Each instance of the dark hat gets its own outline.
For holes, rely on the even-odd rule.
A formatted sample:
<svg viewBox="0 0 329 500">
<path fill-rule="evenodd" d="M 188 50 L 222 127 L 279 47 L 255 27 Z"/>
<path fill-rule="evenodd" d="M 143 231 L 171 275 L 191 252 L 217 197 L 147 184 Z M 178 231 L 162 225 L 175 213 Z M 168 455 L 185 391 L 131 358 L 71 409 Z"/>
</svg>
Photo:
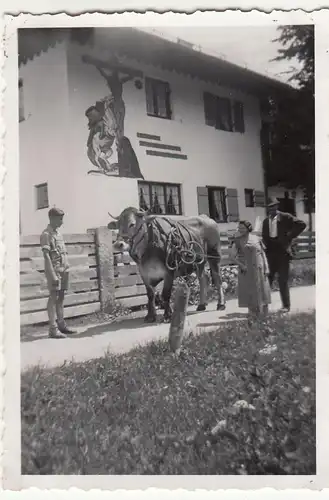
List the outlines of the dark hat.
<svg viewBox="0 0 329 500">
<path fill-rule="evenodd" d="M 242 220 L 238 222 L 240 223 L 238 224 L 240 224 L 244 225 L 249 232 L 252 232 L 253 228 L 252 224 L 248 221 L 246 220 Z"/>
<path fill-rule="evenodd" d="M 64 216 L 64 211 L 56 207 L 53 207 L 49 210 L 48 215 L 50 217 Z"/>
<path fill-rule="evenodd" d="M 95 106 L 93 105 L 94 106 L 90 106 L 85 112 L 85 116 L 87 116 L 91 111 L 96 110 L 97 110 Z"/>
<path fill-rule="evenodd" d="M 85 116 L 89 116 L 87 115 L 92 111 L 96 111 L 101 114 L 105 113 L 104 112 L 104 103 L 100 101 L 97 101 L 95 104 L 95 105 L 90 106 L 85 112 Z"/>
<path fill-rule="evenodd" d="M 279 200 L 277 198 L 273 197 L 270 197 L 268 198 L 267 207 L 276 206 L 274 205 L 279 205 Z"/>
</svg>

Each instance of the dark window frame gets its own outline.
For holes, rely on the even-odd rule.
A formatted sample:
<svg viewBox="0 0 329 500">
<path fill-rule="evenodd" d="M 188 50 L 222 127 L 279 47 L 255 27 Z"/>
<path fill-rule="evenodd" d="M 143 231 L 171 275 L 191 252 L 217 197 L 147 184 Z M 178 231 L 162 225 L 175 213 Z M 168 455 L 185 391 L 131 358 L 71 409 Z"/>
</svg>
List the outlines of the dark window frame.
<svg viewBox="0 0 329 500">
<path fill-rule="evenodd" d="M 153 112 L 147 110 L 147 116 L 170 120 L 172 119 L 172 111 L 171 88 L 169 82 L 162 80 L 150 77 L 145 77 L 145 90 L 146 106 L 148 109 L 148 104 L 151 100 Z M 166 116 L 159 114 L 157 99 L 156 86 L 165 86 L 166 103 L 165 101 L 166 111 Z M 151 95 L 147 95 L 150 89 Z"/>
<path fill-rule="evenodd" d="M 207 186 L 208 194 L 209 208 L 209 212 L 210 218 L 214 219 L 217 223 L 228 223 L 228 216 L 229 218 L 227 203 L 227 192 L 226 187 L 220 186 L 212 187 L 214 186 Z M 213 211 L 214 199 L 213 197 L 215 192 L 219 192 L 223 194 L 222 205 L 222 211 L 224 215 L 224 219 L 220 219 L 215 217 Z"/>
<path fill-rule="evenodd" d="M 256 206 L 255 197 L 255 190 L 253 189 L 245 188 L 244 191 L 245 202 L 245 206 L 248 208 L 253 208 Z M 252 202 L 250 203 L 252 204 L 247 204 L 247 196 L 250 195 L 251 195 Z"/>
<path fill-rule="evenodd" d="M 23 79 L 21 78 L 19 78 L 18 85 L 18 95 L 19 115 L 19 123 L 25 121 L 25 117 L 24 100 L 24 92 Z"/>
<path fill-rule="evenodd" d="M 164 204 L 166 208 L 168 199 L 167 194 L 167 188 L 177 188 L 178 194 L 178 206 L 177 208 L 179 212 L 175 215 L 183 215 L 182 206 L 181 189 L 181 185 L 176 183 L 168 183 L 152 181 L 138 181 L 138 197 L 139 195 L 140 186 L 147 186 L 149 190 L 149 192 L 150 208 L 152 205 L 152 187 L 157 186 L 163 186 L 164 190 Z M 173 215 L 167 212 L 165 212 L 160 215 Z"/>
<path fill-rule="evenodd" d="M 242 101 L 231 99 L 228 97 L 220 96 L 204 90 L 203 95 L 203 99 L 205 123 L 206 125 L 221 131 L 244 134 L 245 132 L 245 123 L 244 104 Z M 229 112 L 229 128 L 223 127 L 221 123 L 221 109 L 224 109 L 225 104 L 228 108 Z"/>
<path fill-rule="evenodd" d="M 37 210 L 41 210 L 44 209 L 49 208 L 49 199 L 48 186 L 48 182 L 44 182 L 46 183 L 43 183 L 35 185 L 36 199 L 36 204 Z M 38 190 L 42 189 L 40 188 L 46 188 L 47 202 L 43 204 L 38 202 L 41 200 L 40 199 L 38 194 Z"/>
</svg>

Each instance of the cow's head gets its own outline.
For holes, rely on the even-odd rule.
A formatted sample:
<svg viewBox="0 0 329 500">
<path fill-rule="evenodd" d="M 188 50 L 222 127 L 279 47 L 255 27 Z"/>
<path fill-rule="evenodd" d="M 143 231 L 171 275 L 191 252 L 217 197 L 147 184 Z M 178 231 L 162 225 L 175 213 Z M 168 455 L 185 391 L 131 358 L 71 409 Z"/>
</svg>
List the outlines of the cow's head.
<svg viewBox="0 0 329 500">
<path fill-rule="evenodd" d="M 117 238 L 114 244 L 114 248 L 122 252 L 129 251 L 130 249 L 130 245 L 134 238 L 140 231 L 144 223 L 147 212 L 137 209 L 133 207 L 128 207 L 117 217 L 113 216 L 109 213 L 113 220 L 108 225 L 108 229 L 118 230 Z"/>
</svg>

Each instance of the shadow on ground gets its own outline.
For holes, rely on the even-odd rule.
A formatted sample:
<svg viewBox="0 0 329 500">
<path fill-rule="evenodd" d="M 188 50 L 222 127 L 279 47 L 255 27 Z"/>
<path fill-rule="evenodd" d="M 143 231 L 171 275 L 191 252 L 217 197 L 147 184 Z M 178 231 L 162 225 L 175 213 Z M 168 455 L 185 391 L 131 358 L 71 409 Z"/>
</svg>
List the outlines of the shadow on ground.
<svg viewBox="0 0 329 500">
<path fill-rule="evenodd" d="M 68 336 L 68 338 L 72 339 L 80 339 L 85 337 L 89 337 L 103 334 L 107 332 L 115 332 L 121 330 L 130 330 L 144 328 L 155 327 L 163 323 L 162 319 L 160 316 L 159 319 L 156 323 L 145 323 L 143 318 L 139 318 L 129 319 L 122 321 L 117 321 L 106 323 L 91 325 L 83 327 L 77 327 L 78 333 Z M 21 336 L 21 342 L 31 342 L 36 341 L 42 339 L 48 338 L 47 326 L 46 325 L 43 332 L 30 332 Z"/>
<path fill-rule="evenodd" d="M 71 340 L 101 335 L 108 332 L 116 332 L 123 329 L 128 330 L 133 330 L 135 329 L 155 327 L 164 324 L 163 317 L 160 313 L 156 323 L 145 323 L 143 317 L 139 318 L 128 319 L 106 323 L 89 325 L 84 327 L 77 327 L 78 333 L 69 336 Z M 223 321 L 246 318 L 246 315 L 242 313 L 231 313 L 226 315 L 220 314 L 218 322 L 206 323 L 198 323 L 195 327 L 208 327 L 213 326 L 215 327 L 221 325 Z M 21 335 L 21 341 L 22 343 L 35 341 L 48 338 L 48 329 L 46 324 L 43 331 L 31 332 Z M 188 311 L 187 317 L 196 315 L 196 314 L 204 317 L 207 311 L 197 312 L 199 311 Z M 169 323 L 165 322 L 168 326 L 169 329 Z"/>
<path fill-rule="evenodd" d="M 217 328 L 223 325 L 223 322 L 236 322 L 242 320 L 247 320 L 247 314 L 241 313 L 229 313 L 218 318 L 218 321 L 213 322 L 209 322 L 199 323 L 195 326 L 198 328 Z"/>
</svg>

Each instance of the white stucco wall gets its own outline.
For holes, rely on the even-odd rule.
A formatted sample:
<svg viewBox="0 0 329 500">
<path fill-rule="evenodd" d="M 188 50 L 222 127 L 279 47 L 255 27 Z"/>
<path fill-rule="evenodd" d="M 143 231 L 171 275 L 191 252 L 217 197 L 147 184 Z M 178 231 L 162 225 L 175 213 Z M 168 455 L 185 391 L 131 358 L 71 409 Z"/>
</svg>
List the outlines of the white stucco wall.
<svg viewBox="0 0 329 500">
<path fill-rule="evenodd" d="M 86 174 L 93 167 L 87 156 L 86 145 L 88 134 L 86 109 L 108 93 L 106 82 L 93 66 L 82 63 L 80 55 L 88 53 L 106 59 L 108 54 L 98 46 L 93 52 L 78 45 L 70 45 L 66 55 L 64 45 L 50 50 L 22 68 L 20 72 L 24 82 L 26 112 L 30 112 L 32 116 L 20 125 L 21 216 L 23 234 L 39 233 L 47 221 L 47 209 L 35 211 L 35 195 L 33 185 L 48 181 L 50 204 L 62 207 L 67 214 L 65 221 L 65 232 L 82 232 L 89 228 L 107 224 L 109 220 L 107 212 L 117 214 L 128 205 L 138 206 L 137 180 Z M 254 221 L 257 215 L 264 217 L 264 208 L 245 208 L 244 188 L 264 190 L 259 134 L 260 128 L 259 106 L 257 99 L 184 76 L 123 59 L 124 63 L 142 70 L 145 76 L 159 78 L 170 83 L 172 103 L 173 119 L 169 120 L 146 116 L 145 88 L 138 90 L 132 82 L 125 83 L 124 98 L 126 106 L 125 135 L 129 138 L 137 156 L 145 181 L 173 182 L 181 184 L 183 214 L 188 215 L 198 214 L 197 195 L 197 186 L 221 186 L 238 189 L 240 217 Z M 204 90 L 238 99 L 244 102 L 246 132 L 242 134 L 220 131 L 205 125 L 204 117 L 203 96 Z M 163 143 L 180 146 L 183 154 L 189 156 L 187 160 L 147 156 L 144 147 L 139 146 L 138 132 L 159 135 Z M 236 223 L 222 224 L 223 229 L 235 227 Z"/>
<path fill-rule="evenodd" d="M 48 182 L 49 196 L 50 205 L 65 206 L 70 195 L 72 178 L 66 175 L 67 172 L 64 153 L 67 149 L 68 137 L 67 133 L 68 115 L 68 93 L 65 45 L 57 45 L 20 68 L 20 76 L 23 80 L 24 104 L 24 110 L 25 120 L 19 124 L 20 192 L 20 215 L 23 234 L 34 234 L 40 232 L 47 223 L 47 209 L 36 210 L 36 200 L 35 185 Z"/>
</svg>

